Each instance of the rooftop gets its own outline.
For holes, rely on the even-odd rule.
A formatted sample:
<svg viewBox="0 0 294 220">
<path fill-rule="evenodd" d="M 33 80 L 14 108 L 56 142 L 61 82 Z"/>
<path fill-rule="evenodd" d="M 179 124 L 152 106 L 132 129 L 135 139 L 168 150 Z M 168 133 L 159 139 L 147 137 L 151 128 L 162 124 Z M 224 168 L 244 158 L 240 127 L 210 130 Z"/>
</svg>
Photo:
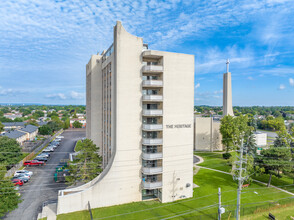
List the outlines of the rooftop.
<svg viewBox="0 0 294 220">
<path fill-rule="evenodd" d="M 35 132 L 38 128 L 37 126 L 31 125 L 27 125 L 23 128 L 19 130 L 21 131 L 31 133 Z"/>
</svg>

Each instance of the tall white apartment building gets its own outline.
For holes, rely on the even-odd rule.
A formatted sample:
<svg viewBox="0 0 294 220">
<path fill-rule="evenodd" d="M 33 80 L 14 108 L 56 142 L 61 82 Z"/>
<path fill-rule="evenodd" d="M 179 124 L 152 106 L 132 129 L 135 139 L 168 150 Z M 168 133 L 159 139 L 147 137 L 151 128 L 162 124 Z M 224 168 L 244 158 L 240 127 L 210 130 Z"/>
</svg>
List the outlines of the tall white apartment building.
<svg viewBox="0 0 294 220">
<path fill-rule="evenodd" d="M 95 144 L 100 147 L 100 153 L 103 158 L 104 171 L 92 181 L 79 187 L 60 191 L 58 199 L 58 214 L 88 209 L 88 201 L 92 208 L 108 206 L 151 199 L 157 199 L 164 203 L 186 198 L 193 197 L 193 127 L 194 120 L 193 116 L 194 104 L 194 55 L 149 50 L 147 45 L 143 43 L 143 39 L 129 34 L 118 21 L 114 29 L 113 44 L 100 55 L 93 55 L 86 67 L 87 99 L 87 138 L 92 139 Z"/>
</svg>

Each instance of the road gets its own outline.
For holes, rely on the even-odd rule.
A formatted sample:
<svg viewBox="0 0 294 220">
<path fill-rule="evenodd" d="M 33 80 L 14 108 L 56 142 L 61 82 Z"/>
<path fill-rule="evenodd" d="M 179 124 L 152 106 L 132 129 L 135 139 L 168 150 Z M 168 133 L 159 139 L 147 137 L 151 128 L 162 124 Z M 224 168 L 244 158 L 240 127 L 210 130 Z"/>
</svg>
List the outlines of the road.
<svg viewBox="0 0 294 220">
<path fill-rule="evenodd" d="M 72 130 L 66 131 L 61 134 L 65 138 L 63 138 L 59 147 L 55 151 L 51 153 L 51 157 L 44 166 L 38 167 L 30 167 L 25 169 L 35 172 L 34 173 L 30 181 L 20 188 L 19 192 L 21 193 L 23 201 L 19 204 L 18 208 L 13 211 L 7 215 L 5 219 L 10 220 L 20 220 L 18 219 L 27 220 L 33 220 L 37 219 L 38 214 L 41 210 L 43 202 L 50 200 L 57 200 L 57 194 L 59 190 L 66 188 L 66 185 L 63 183 L 58 183 L 54 182 L 54 177 L 55 167 L 59 164 L 60 160 L 69 158 L 69 152 L 73 152 L 74 145 L 77 140 L 85 137 L 85 131 L 77 130 L 79 131 Z"/>
<path fill-rule="evenodd" d="M 263 133 L 267 133 L 267 136 L 272 138 L 276 138 L 278 136 L 276 132 L 263 130 L 256 130 Z"/>
</svg>

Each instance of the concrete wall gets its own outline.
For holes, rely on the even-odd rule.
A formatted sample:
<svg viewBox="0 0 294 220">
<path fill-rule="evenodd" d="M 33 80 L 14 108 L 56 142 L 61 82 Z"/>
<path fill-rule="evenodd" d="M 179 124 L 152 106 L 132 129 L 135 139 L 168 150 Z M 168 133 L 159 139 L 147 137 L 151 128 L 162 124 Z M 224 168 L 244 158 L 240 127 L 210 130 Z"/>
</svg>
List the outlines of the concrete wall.
<svg viewBox="0 0 294 220">
<path fill-rule="evenodd" d="M 163 76 L 163 151 L 162 202 L 170 202 L 182 198 L 188 198 L 193 196 L 193 120 L 194 98 L 194 56 L 192 55 L 179 54 L 175 53 L 162 52 L 164 69 Z M 173 128 L 169 127 L 173 124 Z"/>
<path fill-rule="evenodd" d="M 120 22 L 118 22 L 114 30 L 114 74 L 113 72 L 114 82 L 113 87 L 115 87 L 113 101 L 114 117 L 112 121 L 112 128 L 115 129 L 112 135 L 114 145 L 112 147 L 112 156 L 107 166 L 101 174 L 89 183 L 73 189 L 65 190 L 59 192 L 57 214 L 79 211 L 87 209 L 88 200 L 92 208 L 110 206 L 137 201 L 141 201 L 141 179 L 140 175 L 141 169 L 141 108 L 141 81 L 140 70 L 142 65 L 140 58 L 142 50 L 143 42 L 142 38 L 135 37 L 125 31 Z M 91 112 L 92 121 L 91 132 L 93 132 L 93 105 L 91 105 L 92 114 Z M 95 93 L 93 90 L 93 74 L 92 77 L 92 98 Z M 94 138 L 93 133 L 91 133 L 91 138 Z"/>
<path fill-rule="evenodd" d="M 256 144 L 258 147 L 266 146 L 267 144 L 267 133 L 256 132 L 254 133 Z"/>
<path fill-rule="evenodd" d="M 223 116 L 229 115 L 234 116 L 232 104 L 232 93 L 231 78 L 231 74 L 230 72 L 223 74 Z"/>
<path fill-rule="evenodd" d="M 194 123 L 195 121 L 194 140 L 194 150 L 197 151 L 218 151 L 223 150 L 222 142 L 221 141 L 222 139 L 221 134 L 219 130 L 220 126 L 220 121 L 214 121 L 213 118 L 203 117 L 195 117 Z"/>
</svg>

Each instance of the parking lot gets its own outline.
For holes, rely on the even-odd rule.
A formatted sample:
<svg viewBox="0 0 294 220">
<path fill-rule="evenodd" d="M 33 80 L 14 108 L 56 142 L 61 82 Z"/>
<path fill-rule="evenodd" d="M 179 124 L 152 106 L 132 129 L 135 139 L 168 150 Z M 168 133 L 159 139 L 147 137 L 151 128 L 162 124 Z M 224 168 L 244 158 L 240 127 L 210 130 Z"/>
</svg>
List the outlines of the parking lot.
<svg viewBox="0 0 294 220">
<path fill-rule="evenodd" d="M 73 151 L 75 143 L 78 139 L 85 137 L 85 131 L 79 130 L 71 130 L 63 132 L 61 136 L 65 137 L 60 141 L 60 146 L 56 148 L 54 152 L 51 152 L 50 158 L 45 165 L 41 166 L 31 167 L 27 167 L 26 170 L 32 171 L 33 175 L 29 181 L 29 182 L 20 187 L 19 191 L 21 195 L 23 201 L 19 204 L 18 208 L 13 211 L 7 215 L 5 219 L 17 219 L 30 220 L 37 219 L 37 214 L 41 212 L 41 208 L 43 203 L 49 200 L 57 200 L 57 196 L 58 190 L 66 188 L 66 185 L 63 183 L 56 183 L 54 180 L 54 175 L 56 166 L 62 161 L 69 158 L 69 153 Z"/>
</svg>

